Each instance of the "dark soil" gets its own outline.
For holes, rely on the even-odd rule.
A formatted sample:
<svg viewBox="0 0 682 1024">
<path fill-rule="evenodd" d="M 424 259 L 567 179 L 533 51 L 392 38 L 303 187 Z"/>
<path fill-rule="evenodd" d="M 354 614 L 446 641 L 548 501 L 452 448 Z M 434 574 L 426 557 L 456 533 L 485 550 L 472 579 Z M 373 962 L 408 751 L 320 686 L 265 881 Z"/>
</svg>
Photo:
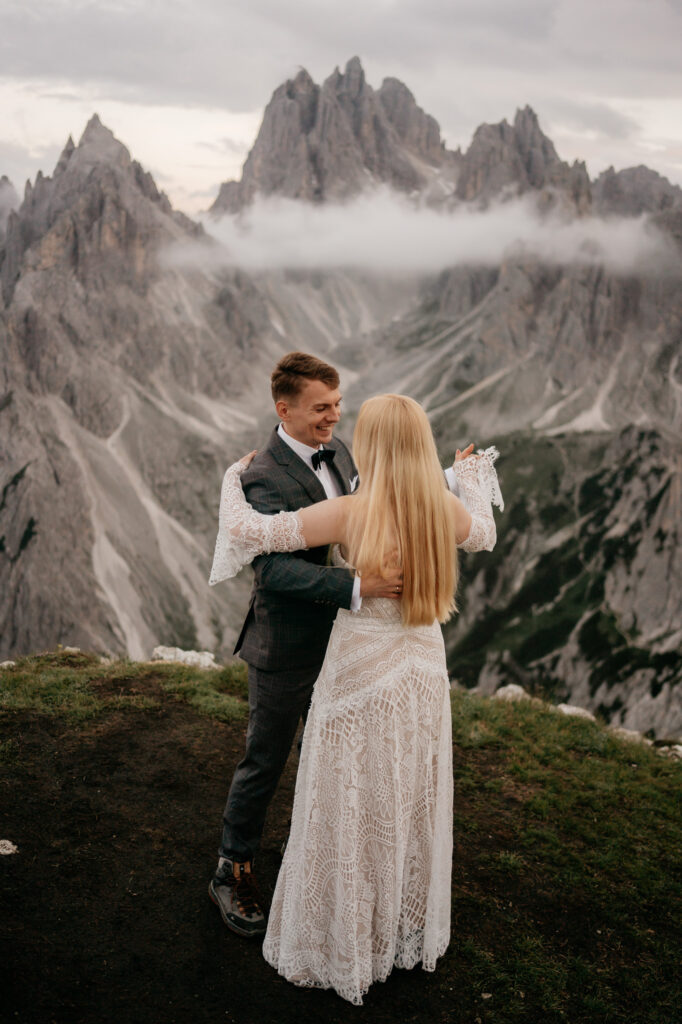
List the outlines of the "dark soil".
<svg viewBox="0 0 682 1024">
<path fill-rule="evenodd" d="M 234 768 L 244 752 L 245 719 L 224 722 L 199 711 L 230 716 L 234 706 L 221 697 L 243 693 L 243 681 L 227 672 L 191 679 L 199 688 L 193 695 L 183 668 L 112 665 L 100 675 L 91 656 L 49 652 L 16 667 L 27 679 L 24 707 L 7 677 L 5 710 L 0 712 L 0 839 L 15 842 L 20 852 L 0 857 L 0 1024 L 292 1024 L 296 1022 L 409 1024 L 682 1024 L 679 1008 L 679 766 L 644 748 L 620 747 L 596 726 L 559 718 L 526 702 L 516 707 L 453 695 L 454 841 L 451 945 L 434 972 L 394 970 L 386 983 L 374 985 L 358 1009 L 331 992 L 298 988 L 280 978 L 262 959 L 261 945 L 228 932 L 206 890 L 216 863 L 224 802 Z M 293 752 L 270 810 L 256 872 L 267 903 L 274 888 L 293 800 L 297 756 Z M 43 711 L 26 711 L 33 696 Z"/>
<path fill-rule="evenodd" d="M 317 1021 L 333 1024 L 349 1021 L 471 1021 L 475 1018 L 462 1006 L 463 1017 L 452 1010 L 453 992 L 444 985 L 449 952 L 435 973 L 395 971 L 384 985 L 374 985 L 361 1008 L 351 1006 L 331 992 L 299 989 L 280 978 L 263 960 L 259 942 L 243 939 L 226 930 L 206 891 L 216 860 L 223 806 L 233 770 L 243 751 L 244 723 L 224 724 L 200 715 L 182 703 L 167 698 L 157 709 L 117 711 L 74 726 L 59 718 L 20 712 L 0 716 L 0 734 L 15 754 L 10 770 L 0 764 L 0 836 L 17 844 L 19 854 L 0 857 L 0 1020 L 29 1024 L 107 1024 L 179 1024 Z M 292 805 L 296 763 L 293 752 L 269 813 L 257 875 L 266 900 L 272 895 Z"/>
</svg>

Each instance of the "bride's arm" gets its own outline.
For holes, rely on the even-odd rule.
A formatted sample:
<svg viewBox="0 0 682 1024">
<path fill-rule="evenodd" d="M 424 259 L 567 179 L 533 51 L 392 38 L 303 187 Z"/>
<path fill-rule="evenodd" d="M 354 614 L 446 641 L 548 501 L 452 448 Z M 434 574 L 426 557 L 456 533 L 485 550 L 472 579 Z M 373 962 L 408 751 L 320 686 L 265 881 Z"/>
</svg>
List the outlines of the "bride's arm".
<svg viewBox="0 0 682 1024">
<path fill-rule="evenodd" d="M 222 484 L 219 515 L 219 526 L 209 584 L 213 585 L 235 575 L 258 555 L 273 552 L 288 552 L 345 540 L 347 496 L 320 502 L 310 507 L 293 512 L 282 511 L 274 515 L 265 515 L 254 510 L 245 499 L 239 478 L 251 460 L 250 456 L 231 465 L 226 472 Z"/>
<path fill-rule="evenodd" d="M 465 507 L 462 502 L 454 493 L 450 492 L 448 496 L 448 501 L 453 511 L 455 522 L 456 541 L 458 546 L 464 542 L 469 535 L 472 521 L 472 517 Z"/>
<path fill-rule="evenodd" d="M 306 543 L 306 547 L 312 548 L 338 542 L 347 546 L 346 528 L 348 511 L 348 503 L 352 500 L 350 496 L 341 496 L 336 498 L 324 500 L 313 505 L 298 510 L 297 514 Z"/>
<path fill-rule="evenodd" d="M 496 527 L 491 506 L 496 505 L 503 511 L 504 505 L 494 465 L 499 453 L 492 447 L 483 452 L 455 462 L 454 468 L 460 492 L 466 503 L 466 507 L 453 495 L 451 499 L 454 503 L 457 543 L 460 548 L 466 551 L 493 550 L 497 538 Z"/>
</svg>

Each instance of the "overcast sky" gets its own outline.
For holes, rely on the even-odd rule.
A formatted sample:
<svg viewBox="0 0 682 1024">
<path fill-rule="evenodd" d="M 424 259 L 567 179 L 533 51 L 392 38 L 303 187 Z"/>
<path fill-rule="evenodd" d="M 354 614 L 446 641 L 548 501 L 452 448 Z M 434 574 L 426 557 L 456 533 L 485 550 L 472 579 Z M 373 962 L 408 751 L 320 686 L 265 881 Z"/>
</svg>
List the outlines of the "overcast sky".
<svg viewBox="0 0 682 1024">
<path fill-rule="evenodd" d="M 682 0 L 343 0 L 43 0 L 0 0 L 0 175 L 7 174 L 22 194 L 25 178 L 51 172 L 69 133 L 77 140 L 94 111 L 155 177 L 177 207 L 193 213 L 209 206 L 221 182 L 236 176 L 257 132 L 264 107 L 274 89 L 304 65 L 318 83 L 354 55 L 361 57 L 369 83 L 378 88 L 384 76 L 398 77 L 411 89 L 420 105 L 437 119 L 449 147 L 467 147 L 478 124 L 513 118 L 516 108 L 531 104 L 564 160 L 584 159 L 592 176 L 612 164 L 618 168 L 644 163 L 682 185 Z"/>
</svg>

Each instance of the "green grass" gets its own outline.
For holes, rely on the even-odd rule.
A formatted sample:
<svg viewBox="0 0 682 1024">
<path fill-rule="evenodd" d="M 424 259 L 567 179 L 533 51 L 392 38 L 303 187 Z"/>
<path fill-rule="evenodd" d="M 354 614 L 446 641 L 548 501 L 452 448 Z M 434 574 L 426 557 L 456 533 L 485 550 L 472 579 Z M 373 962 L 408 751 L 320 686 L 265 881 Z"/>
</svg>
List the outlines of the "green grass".
<svg viewBox="0 0 682 1024">
<path fill-rule="evenodd" d="M 455 762 L 455 832 L 468 815 L 485 816 L 485 825 L 461 835 L 468 847 L 484 832 L 491 838 L 470 859 L 463 877 L 468 895 L 463 920 L 480 923 L 481 940 L 470 939 L 463 950 L 476 989 L 492 994 L 483 1019 L 500 1023 L 530 1020 L 581 1022 L 604 1021 L 670 1024 L 680 1020 L 676 987 L 682 943 L 679 915 L 682 908 L 682 876 L 678 868 L 682 839 L 682 765 L 642 743 L 622 741 L 596 723 L 561 715 L 547 706 L 529 702 L 508 704 L 457 691 L 452 697 Z"/>
<path fill-rule="evenodd" d="M 185 702 L 200 712 L 223 721 L 242 720 L 248 715 L 246 669 L 241 663 L 226 666 L 220 669 L 200 669 L 177 663 L 132 662 L 125 659 L 103 664 L 97 655 L 84 652 L 68 652 L 57 650 L 17 659 L 15 667 L 0 671 L 0 711 L 28 711 L 65 717 L 75 724 L 115 710 L 152 710 L 160 707 L 165 696 Z"/>
<path fill-rule="evenodd" d="M 452 943 L 435 976 L 445 1000 L 456 1001 L 457 1011 L 450 1019 L 492 1024 L 681 1024 L 677 979 L 682 949 L 682 874 L 680 870 L 682 765 L 644 743 L 623 741 L 596 722 L 562 715 L 536 700 L 506 704 L 459 690 L 452 693 L 454 816 Z M 0 710 L 4 719 L 19 711 L 58 716 L 83 727 L 100 717 L 125 712 L 132 730 L 136 719 L 177 700 L 204 716 L 245 726 L 247 704 L 245 667 L 236 664 L 217 671 L 170 665 L 118 661 L 103 665 L 92 655 L 52 652 L 21 660 L 0 676 Z M 4 777 L 30 772 L 30 766 L 20 764 L 15 740 L 0 740 L 0 766 Z"/>
<path fill-rule="evenodd" d="M 188 666 L 173 666 L 174 672 L 166 674 L 160 683 L 167 693 L 185 701 L 202 714 L 208 715 L 222 721 L 230 721 L 246 718 L 248 714 L 246 666 L 242 663 L 225 667 L 220 670 L 197 670 Z"/>
</svg>

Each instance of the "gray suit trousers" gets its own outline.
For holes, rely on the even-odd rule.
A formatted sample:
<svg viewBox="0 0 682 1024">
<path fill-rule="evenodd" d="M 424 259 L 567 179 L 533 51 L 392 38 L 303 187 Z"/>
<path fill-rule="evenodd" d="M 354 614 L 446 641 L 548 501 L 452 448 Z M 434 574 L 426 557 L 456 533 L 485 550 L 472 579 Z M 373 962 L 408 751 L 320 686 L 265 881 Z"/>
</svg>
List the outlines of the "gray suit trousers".
<svg viewBox="0 0 682 1024">
<path fill-rule="evenodd" d="M 223 832 L 219 855 L 240 862 L 253 859 L 259 847 L 267 809 L 287 760 L 301 719 L 305 723 L 313 688 L 321 667 L 272 672 L 267 672 L 248 665 L 249 714 L 245 756 L 235 769 L 223 817 Z"/>
</svg>

